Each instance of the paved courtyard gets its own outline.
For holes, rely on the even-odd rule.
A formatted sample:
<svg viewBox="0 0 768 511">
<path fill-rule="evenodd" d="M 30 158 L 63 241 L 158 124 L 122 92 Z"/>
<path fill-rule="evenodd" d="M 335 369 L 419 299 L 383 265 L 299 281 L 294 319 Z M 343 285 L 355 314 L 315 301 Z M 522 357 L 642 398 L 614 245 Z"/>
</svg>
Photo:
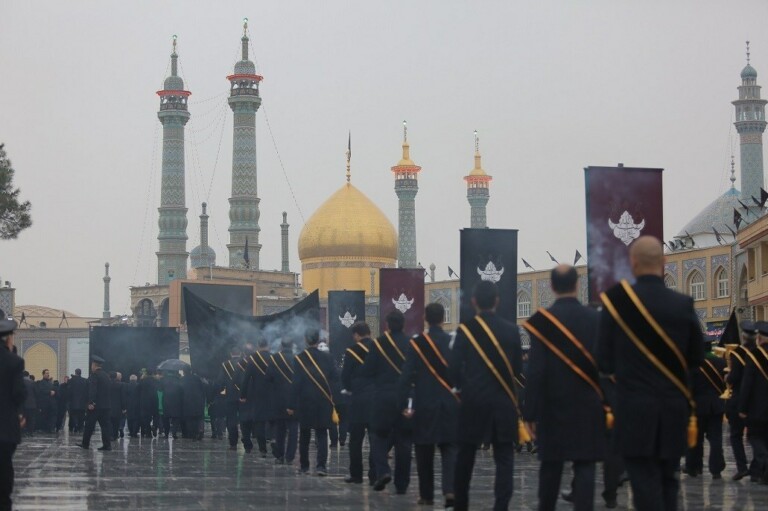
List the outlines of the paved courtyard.
<svg viewBox="0 0 768 511">
<path fill-rule="evenodd" d="M 417 489 L 415 466 L 408 494 L 397 496 L 391 486 L 382 493 L 373 492 L 368 485 L 346 485 L 347 448 L 331 451 L 328 478 L 296 474 L 296 467 L 275 465 L 272 459 L 263 459 L 257 454 L 245 454 L 241 446 L 235 451 L 228 451 L 226 440 L 166 440 L 126 439 L 118 442 L 113 451 L 104 453 L 95 450 L 100 444 L 100 437 L 96 434 L 90 451 L 85 451 L 75 445 L 80 440 L 65 433 L 58 436 L 42 435 L 26 439 L 15 456 L 16 474 L 15 509 L 32 511 L 99 510 L 131 509 L 136 510 L 244 510 L 248 509 L 374 510 L 396 509 L 402 511 L 428 508 L 416 505 Z M 696 478 L 682 477 L 682 510 L 768 510 L 768 487 L 750 483 L 748 479 L 737 482 L 729 481 L 735 467 L 730 456 L 723 480 L 713 481 L 709 475 Z M 516 457 L 515 493 L 511 510 L 536 510 L 537 463 L 534 455 L 523 453 Z M 491 509 L 493 466 L 489 452 L 480 452 L 473 482 L 470 508 L 480 510 Z M 619 492 L 619 509 L 629 509 L 629 491 L 626 485 Z M 573 509 L 568 503 L 560 501 L 558 510 Z M 595 509 L 605 509 L 601 499 Z M 597 496 L 602 490 L 602 483 L 598 481 Z M 565 474 L 564 486 L 571 476 Z"/>
</svg>

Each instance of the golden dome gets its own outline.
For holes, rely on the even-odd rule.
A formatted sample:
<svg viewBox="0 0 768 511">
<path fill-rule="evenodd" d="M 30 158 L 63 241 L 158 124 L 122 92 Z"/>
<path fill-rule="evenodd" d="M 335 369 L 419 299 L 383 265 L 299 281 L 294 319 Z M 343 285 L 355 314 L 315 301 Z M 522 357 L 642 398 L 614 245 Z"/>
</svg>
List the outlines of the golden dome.
<svg viewBox="0 0 768 511">
<path fill-rule="evenodd" d="M 396 259 L 398 242 L 395 228 L 380 209 L 365 195 L 350 183 L 346 183 L 320 206 L 305 224 L 301 232 L 298 243 L 299 256 L 302 261 L 315 258 L 371 258 Z"/>
<path fill-rule="evenodd" d="M 471 171 L 469 175 L 472 176 L 487 176 L 487 173 L 482 169 L 481 160 L 481 156 L 478 150 L 475 154 L 475 167 Z"/>
</svg>

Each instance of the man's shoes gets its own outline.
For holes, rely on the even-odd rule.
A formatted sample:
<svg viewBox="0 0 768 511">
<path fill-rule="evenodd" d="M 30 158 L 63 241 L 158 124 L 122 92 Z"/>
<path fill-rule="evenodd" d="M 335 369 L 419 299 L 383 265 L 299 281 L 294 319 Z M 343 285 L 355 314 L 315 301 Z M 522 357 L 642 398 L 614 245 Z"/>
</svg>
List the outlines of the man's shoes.
<svg viewBox="0 0 768 511">
<path fill-rule="evenodd" d="M 739 470 L 732 478 L 733 481 L 738 481 L 749 475 L 749 471 L 747 470 Z"/>
<path fill-rule="evenodd" d="M 99 451 L 111 451 L 111 447 L 105 447 L 103 446 L 97 449 Z"/>
<path fill-rule="evenodd" d="M 84 449 L 88 450 L 89 448 L 90 447 L 81 443 L 78 443 L 77 446 L 83 449 Z"/>
<path fill-rule="evenodd" d="M 373 491 L 383 491 L 386 487 L 386 486 L 392 479 L 390 474 L 386 474 L 376 480 L 373 485 Z"/>
<path fill-rule="evenodd" d="M 316 471 L 317 476 L 322 477 L 324 477 L 328 475 L 325 467 L 318 467 Z"/>
<path fill-rule="evenodd" d="M 751 475 L 750 477 L 750 481 L 753 483 L 759 483 L 760 481 L 760 476 L 755 475 Z"/>
<path fill-rule="evenodd" d="M 405 495 L 407 491 L 408 490 L 403 489 L 396 489 L 396 494 L 399 495 Z"/>
<path fill-rule="evenodd" d="M 275 464 L 280 465 L 281 465 L 285 464 L 285 460 L 282 458 L 280 457 L 275 459 Z"/>
<path fill-rule="evenodd" d="M 455 505 L 455 498 L 453 494 L 447 494 L 443 497 L 445 498 L 444 508 L 447 510 L 452 510 Z"/>
<path fill-rule="evenodd" d="M 351 476 L 347 476 L 344 478 L 344 482 L 350 484 L 362 484 L 363 481 L 362 478 L 355 478 Z"/>
<path fill-rule="evenodd" d="M 434 505 L 434 501 L 432 500 L 430 500 L 421 498 L 417 500 L 417 505 L 421 505 L 430 506 Z"/>
<path fill-rule="evenodd" d="M 234 446 L 230 445 L 228 450 L 235 451 L 237 450 L 237 446 Z"/>
<path fill-rule="evenodd" d="M 573 497 L 572 492 L 562 492 L 561 494 L 561 498 L 567 502 L 571 502 L 571 504 L 574 500 Z"/>
<path fill-rule="evenodd" d="M 711 475 L 713 480 L 718 480 L 722 479 L 722 477 L 720 473 L 716 473 Z"/>
<path fill-rule="evenodd" d="M 616 497 L 612 497 L 614 498 L 605 498 L 605 504 L 606 508 L 610 509 L 614 509 L 617 508 L 617 501 Z"/>
<path fill-rule="evenodd" d="M 330 445 L 330 449 L 336 449 L 338 446 L 338 444 L 336 443 L 331 443 Z"/>
<path fill-rule="evenodd" d="M 300 475 L 308 475 L 309 473 L 309 469 L 307 468 L 301 468 L 296 472 Z"/>
</svg>

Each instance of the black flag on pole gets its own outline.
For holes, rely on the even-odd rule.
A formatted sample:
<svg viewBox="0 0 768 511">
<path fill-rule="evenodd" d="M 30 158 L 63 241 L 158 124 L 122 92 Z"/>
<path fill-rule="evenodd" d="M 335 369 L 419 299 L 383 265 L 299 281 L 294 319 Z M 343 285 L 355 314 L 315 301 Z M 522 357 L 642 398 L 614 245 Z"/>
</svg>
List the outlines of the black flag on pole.
<svg viewBox="0 0 768 511">
<path fill-rule="evenodd" d="M 739 229 L 742 221 L 742 216 L 738 211 L 738 210 L 734 208 L 733 213 L 733 222 L 737 230 Z"/>
<path fill-rule="evenodd" d="M 458 278 L 459 278 L 459 274 L 458 276 L 453 269 L 449 266 L 448 267 L 448 272 L 449 278 L 454 276 Z"/>
<path fill-rule="evenodd" d="M 583 259 L 583 257 L 577 249 L 575 254 L 574 261 L 574 267 L 578 262 L 578 261 Z"/>
<path fill-rule="evenodd" d="M 546 251 L 547 254 L 553 263 L 559 264 L 559 262 L 553 257 L 549 251 Z"/>
<path fill-rule="evenodd" d="M 534 269 L 525 259 L 521 258 L 522 261 L 525 267 L 530 269 L 534 271 L 535 271 L 535 267 Z"/>
<path fill-rule="evenodd" d="M 246 237 L 244 250 L 243 254 L 243 258 L 246 266 L 248 268 L 250 268 L 249 250 L 248 241 L 248 237 Z"/>
<path fill-rule="evenodd" d="M 723 240 L 720 234 L 713 225 L 712 229 L 716 237 L 718 244 L 722 245 L 723 241 Z"/>
<path fill-rule="evenodd" d="M 768 192 L 762 188 L 760 190 L 760 202 L 759 204 L 760 208 L 763 208 L 768 200 Z"/>
<path fill-rule="evenodd" d="M 460 235 L 461 278 L 460 283 L 460 321 L 465 322 L 472 318 L 475 313 L 471 304 L 471 296 L 476 283 L 482 280 L 493 282 L 497 285 L 500 301 L 496 314 L 511 322 L 516 322 L 517 306 L 517 252 L 518 230 L 477 228 L 474 229 L 461 229 Z"/>
<path fill-rule="evenodd" d="M 335 360 L 340 361 L 346 350 L 354 343 L 350 328 L 356 321 L 365 321 L 365 291 L 328 291 L 328 316 L 329 348 Z"/>
<path fill-rule="evenodd" d="M 722 347 L 729 344 L 741 344 L 736 309 L 734 308 L 722 333 L 719 340 L 718 345 Z"/>
</svg>

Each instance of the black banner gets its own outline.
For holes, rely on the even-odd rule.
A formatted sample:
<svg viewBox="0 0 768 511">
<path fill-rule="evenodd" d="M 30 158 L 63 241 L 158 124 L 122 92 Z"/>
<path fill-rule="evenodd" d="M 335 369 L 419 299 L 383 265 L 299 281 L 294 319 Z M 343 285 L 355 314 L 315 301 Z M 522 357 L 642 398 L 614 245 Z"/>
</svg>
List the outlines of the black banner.
<svg viewBox="0 0 768 511">
<path fill-rule="evenodd" d="M 410 336 L 422 333 L 424 328 L 425 289 L 424 282 L 424 269 L 383 268 L 379 270 L 380 282 L 380 332 L 384 332 L 386 328 L 386 316 L 394 309 L 400 310 L 405 315 L 405 324 L 404 333 Z"/>
<path fill-rule="evenodd" d="M 123 381 L 128 381 L 129 375 L 134 374 L 140 377 L 141 369 L 153 369 L 166 359 L 179 359 L 179 332 L 177 328 L 163 327 L 91 327 L 89 334 L 89 357 L 98 356 L 105 360 L 104 367 L 106 371 L 122 372 Z"/>
<path fill-rule="evenodd" d="M 189 339 L 190 359 L 193 369 L 203 377 L 214 378 L 219 375 L 220 365 L 223 361 L 228 360 L 230 350 L 249 341 L 255 343 L 265 338 L 269 343 L 271 351 L 278 351 L 280 341 L 287 336 L 296 341 L 298 350 L 302 348 L 304 335 L 308 328 L 319 328 L 319 293 L 315 291 L 289 309 L 272 315 L 254 317 L 236 313 L 215 306 L 204 300 L 188 289 L 184 289 L 183 294 Z"/>
<path fill-rule="evenodd" d="M 460 321 L 464 323 L 476 315 L 471 303 L 472 290 L 478 281 L 485 280 L 493 282 L 497 285 L 500 301 L 497 312 L 500 317 L 512 322 L 516 322 L 517 306 L 517 252 L 518 233 L 517 229 L 461 229 L 460 234 L 460 256 L 461 260 L 460 285 Z"/>
<path fill-rule="evenodd" d="M 365 321 L 365 291 L 328 291 L 328 325 L 330 350 L 335 360 L 340 361 L 345 351 L 354 343 L 350 328 L 356 321 Z"/>
</svg>

